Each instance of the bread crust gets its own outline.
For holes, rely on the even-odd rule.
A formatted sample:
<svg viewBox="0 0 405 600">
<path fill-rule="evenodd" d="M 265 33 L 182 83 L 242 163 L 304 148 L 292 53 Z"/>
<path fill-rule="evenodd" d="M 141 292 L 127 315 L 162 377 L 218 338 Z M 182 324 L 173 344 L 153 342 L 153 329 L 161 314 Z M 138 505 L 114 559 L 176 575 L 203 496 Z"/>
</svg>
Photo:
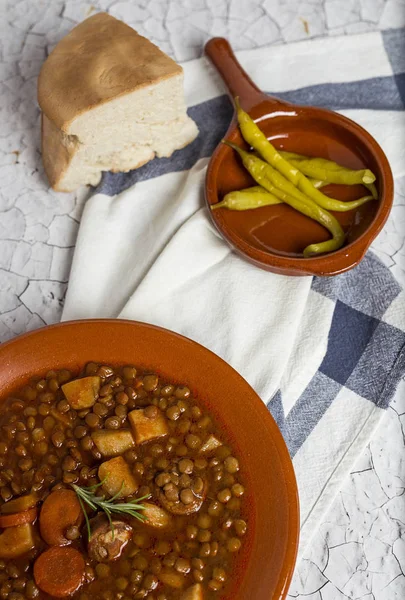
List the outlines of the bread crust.
<svg viewBox="0 0 405 600">
<path fill-rule="evenodd" d="M 76 117 L 97 106 L 141 88 L 182 73 L 182 68 L 151 42 L 124 23 L 105 13 L 98 13 L 79 24 L 59 42 L 43 64 L 38 81 L 38 102 L 46 117 L 65 133 L 69 133 L 69 125 Z"/>
<path fill-rule="evenodd" d="M 59 183 L 63 178 L 70 164 L 72 158 L 78 148 L 79 143 L 75 136 L 67 136 L 51 122 L 43 112 L 41 115 L 41 149 L 44 168 L 51 187 L 57 191 L 71 191 L 59 188 Z"/>
<path fill-rule="evenodd" d="M 46 175 L 52 188 L 56 191 L 61 192 L 71 192 L 76 190 L 78 186 L 68 186 L 67 181 L 69 178 L 69 170 L 74 156 L 80 149 L 81 145 L 76 136 L 71 135 L 67 135 L 59 129 L 42 113 L 41 116 L 41 146 L 43 163 Z M 142 167 L 155 157 L 155 152 L 152 156 L 144 160 L 136 160 L 124 169 L 112 168 L 109 170 L 114 173 L 125 172 Z M 95 176 L 95 180 L 86 184 L 97 185 L 101 179 L 102 173 L 101 167 L 99 171 Z M 191 140 L 175 148 L 172 153 L 185 147 L 190 143 Z"/>
</svg>

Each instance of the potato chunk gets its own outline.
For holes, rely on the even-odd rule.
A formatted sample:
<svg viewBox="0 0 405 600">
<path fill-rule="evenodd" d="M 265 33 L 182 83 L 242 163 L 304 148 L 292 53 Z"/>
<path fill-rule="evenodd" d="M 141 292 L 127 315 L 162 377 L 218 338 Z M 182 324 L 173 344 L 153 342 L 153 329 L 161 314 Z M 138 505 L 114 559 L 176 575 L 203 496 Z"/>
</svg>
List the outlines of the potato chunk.
<svg viewBox="0 0 405 600">
<path fill-rule="evenodd" d="M 200 583 L 198 583 L 188 588 L 181 597 L 180 600 L 203 600 L 203 589 Z"/>
<path fill-rule="evenodd" d="M 91 436 L 99 452 L 105 457 L 112 456 L 117 456 L 122 454 L 135 445 L 135 441 L 132 432 L 129 430 L 97 430 L 92 433 Z"/>
<path fill-rule="evenodd" d="M 5 559 L 11 559 L 16 558 L 32 549 L 34 547 L 34 543 L 32 529 L 32 524 L 19 525 L 21 526 L 10 527 L 4 530 L 0 537 L 0 558 Z"/>
<path fill-rule="evenodd" d="M 101 481 L 105 480 L 102 487 L 105 493 L 111 497 L 119 493 L 120 498 L 134 494 L 138 488 L 138 483 L 132 473 L 128 465 L 121 456 L 106 461 L 101 464 L 98 470 L 98 475 Z"/>
<path fill-rule="evenodd" d="M 71 407 L 76 410 L 79 410 L 92 407 L 96 401 L 100 387 L 101 381 L 100 377 L 96 376 L 90 376 L 74 380 L 67 383 L 62 386 L 62 390 Z"/>
<path fill-rule="evenodd" d="M 143 504 L 145 508 L 142 510 L 142 514 L 146 517 L 145 525 L 148 525 L 155 528 L 166 528 L 170 526 L 172 522 L 172 518 L 170 516 L 165 510 L 158 506 L 150 503 L 144 502 Z"/>
<path fill-rule="evenodd" d="M 221 446 L 222 446 L 222 442 L 215 437 L 214 435 L 210 435 L 201 447 L 200 449 L 200 453 L 208 453 L 213 451 L 217 448 Z"/>
<path fill-rule="evenodd" d="M 185 576 L 172 569 L 165 569 L 160 572 L 158 576 L 161 582 L 170 587 L 175 589 L 179 589 L 183 587 L 185 582 Z"/>
<path fill-rule="evenodd" d="M 26 511 L 30 509 L 35 507 L 38 503 L 38 497 L 33 493 L 13 499 L 6 503 L 1 506 L 0 511 L 3 514 L 12 514 Z"/>
<path fill-rule="evenodd" d="M 167 435 L 169 431 L 166 418 L 161 410 L 154 406 L 149 406 L 144 409 L 139 409 L 131 411 L 128 415 L 131 425 L 134 431 L 136 443 L 139 444 Z"/>
</svg>

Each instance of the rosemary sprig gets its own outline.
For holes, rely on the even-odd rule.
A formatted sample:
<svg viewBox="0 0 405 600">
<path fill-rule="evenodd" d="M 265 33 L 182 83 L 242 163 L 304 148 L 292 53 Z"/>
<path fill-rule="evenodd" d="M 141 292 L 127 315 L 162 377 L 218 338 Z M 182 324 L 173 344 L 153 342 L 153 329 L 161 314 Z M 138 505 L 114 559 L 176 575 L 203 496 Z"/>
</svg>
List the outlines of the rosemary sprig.
<svg viewBox="0 0 405 600">
<path fill-rule="evenodd" d="M 113 497 L 106 499 L 105 496 L 98 496 L 93 492 L 105 483 L 105 479 L 101 482 L 89 487 L 82 487 L 75 484 L 70 484 L 77 496 L 85 518 L 89 541 L 91 536 L 91 528 L 85 505 L 86 503 L 93 511 L 101 510 L 105 513 L 110 523 L 113 540 L 114 538 L 114 526 L 111 517 L 112 514 L 122 514 L 129 515 L 143 522 L 146 518 L 140 511 L 146 508 L 141 502 L 151 497 L 147 495 L 124 502 L 113 503 L 120 495 L 124 485 L 123 481 L 121 488 Z"/>
</svg>

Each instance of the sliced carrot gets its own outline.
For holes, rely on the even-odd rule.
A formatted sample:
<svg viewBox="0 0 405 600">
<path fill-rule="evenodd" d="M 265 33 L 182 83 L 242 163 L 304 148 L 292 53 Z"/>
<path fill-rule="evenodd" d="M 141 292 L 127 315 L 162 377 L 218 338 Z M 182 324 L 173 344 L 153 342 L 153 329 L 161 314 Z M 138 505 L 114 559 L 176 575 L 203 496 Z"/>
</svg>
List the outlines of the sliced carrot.
<svg viewBox="0 0 405 600">
<path fill-rule="evenodd" d="M 72 525 L 80 526 L 84 518 L 80 504 L 74 490 L 62 489 L 53 492 L 47 497 L 43 504 L 39 518 L 40 532 L 43 539 L 48 545 L 55 546 L 63 546 L 71 543 L 65 536 L 66 529 Z"/>
<path fill-rule="evenodd" d="M 29 523 L 33 523 L 37 516 L 37 508 L 32 508 L 26 511 L 14 514 L 4 515 L 0 515 L 0 528 L 5 528 L 22 525 Z"/>
<path fill-rule="evenodd" d="M 50 596 L 60 598 L 68 596 L 72 594 L 81 586 L 85 572 L 85 562 L 81 553 L 77 550 L 73 548 L 66 548 L 54 546 L 41 554 L 35 562 L 33 571 L 36 584 L 41 590 Z"/>
</svg>

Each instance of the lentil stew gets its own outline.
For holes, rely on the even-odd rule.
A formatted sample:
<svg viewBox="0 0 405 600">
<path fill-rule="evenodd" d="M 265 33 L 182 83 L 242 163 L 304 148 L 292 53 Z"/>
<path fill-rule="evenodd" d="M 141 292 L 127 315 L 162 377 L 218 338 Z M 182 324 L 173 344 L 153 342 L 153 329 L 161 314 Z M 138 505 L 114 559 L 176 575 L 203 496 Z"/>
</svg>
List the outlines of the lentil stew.
<svg viewBox="0 0 405 600">
<path fill-rule="evenodd" d="M 184 385 L 176 385 L 150 372 L 143 372 L 133 366 L 116 367 L 89 362 L 78 376 L 65 369 L 49 372 L 14 391 L 0 406 L 0 600 L 18 600 L 53 597 L 111 600 L 209 600 L 223 597 L 237 567 L 247 527 L 244 487 L 238 458 L 230 447 L 226 434 Z M 117 508 L 135 502 L 141 505 L 135 516 Z M 82 500 L 86 493 L 95 500 L 93 505 Z M 98 508 L 104 505 L 113 509 L 113 515 Z"/>
</svg>

